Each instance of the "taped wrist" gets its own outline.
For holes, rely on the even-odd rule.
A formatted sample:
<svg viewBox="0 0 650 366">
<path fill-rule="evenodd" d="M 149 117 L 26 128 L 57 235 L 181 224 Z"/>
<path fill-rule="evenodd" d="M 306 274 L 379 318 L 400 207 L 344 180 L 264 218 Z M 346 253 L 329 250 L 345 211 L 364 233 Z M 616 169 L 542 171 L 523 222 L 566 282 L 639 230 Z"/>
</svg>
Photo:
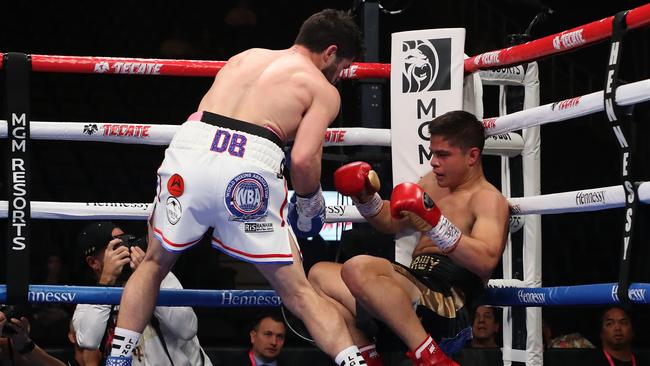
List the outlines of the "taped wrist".
<svg viewBox="0 0 650 366">
<path fill-rule="evenodd" d="M 296 194 L 296 203 L 297 209 L 301 216 L 308 217 L 315 217 L 325 210 L 325 205 L 321 185 L 317 190 L 308 195 L 303 196 Z"/>
<path fill-rule="evenodd" d="M 438 248 L 442 250 L 443 253 L 449 253 L 455 249 L 462 235 L 461 231 L 443 215 L 441 215 L 437 225 L 427 232 L 426 233 L 427 236 L 434 241 Z"/>
<path fill-rule="evenodd" d="M 371 197 L 367 202 L 362 203 L 354 199 L 353 198 L 353 202 L 355 206 L 363 217 L 369 218 L 378 215 L 381 210 L 383 206 L 383 202 L 384 202 L 381 198 L 378 193 L 374 193 Z"/>
</svg>

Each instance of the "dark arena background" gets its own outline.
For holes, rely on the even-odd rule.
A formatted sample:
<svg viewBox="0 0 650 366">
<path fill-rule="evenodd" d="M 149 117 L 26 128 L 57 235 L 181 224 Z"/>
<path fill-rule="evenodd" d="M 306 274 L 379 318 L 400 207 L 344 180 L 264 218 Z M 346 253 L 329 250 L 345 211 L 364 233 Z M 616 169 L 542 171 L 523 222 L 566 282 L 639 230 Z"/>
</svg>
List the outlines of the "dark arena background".
<svg viewBox="0 0 650 366">
<path fill-rule="evenodd" d="M 28 54 L 222 60 L 250 47 L 289 48 L 303 19 L 324 8 L 355 9 L 361 20 L 362 1 L 294 1 L 228 0 L 205 2 L 8 2 L 4 4 L 0 24 L 0 52 L 20 52 Z M 110 123 L 179 124 L 196 109 L 213 78 L 154 76 L 30 73 L 30 108 L 32 121 L 92 121 Z M 600 19 L 643 4 L 639 1 L 441 0 L 383 0 L 378 22 L 380 44 L 377 62 L 390 63 L 390 34 L 398 31 L 437 28 L 460 27 L 467 28 L 465 54 L 472 55 L 505 47 L 506 35 L 523 33 L 536 15 L 546 10 L 548 16 L 530 31 L 535 39 Z M 163 158 L 164 147 L 105 143 L 31 140 L 30 200 L 68 202 L 151 202 L 155 191 L 156 171 Z M 556 286 L 618 282 L 623 209 L 543 216 L 543 286 Z M 542 127 L 541 187 L 544 194 L 621 184 L 618 143 L 603 112 Z M 93 283 L 75 247 L 76 237 L 86 221 L 32 220 L 30 284 L 89 284 Z M 541 105 L 603 89 L 609 44 L 605 42 L 539 61 Z M 266 289 L 270 287 L 251 265 L 234 260 L 211 248 L 206 240 L 182 256 L 173 270 L 186 289 Z M 218 366 L 220 355 L 248 347 L 248 330 L 260 308 L 225 309 L 197 307 L 200 340 Z M 344 234 L 341 242 L 314 240 L 301 242 L 306 269 L 319 260 L 343 260 L 361 252 L 392 258 L 392 239 L 375 233 L 362 223 Z M 64 352 L 70 347 L 66 335 L 73 306 L 35 304 L 32 334 L 39 345 L 54 352 Z M 322 179 L 323 189 L 333 190 L 332 172 L 347 161 L 366 160 L 377 166 L 384 187 L 390 187 L 390 149 L 371 147 L 326 147 Z M 599 306 L 545 308 L 544 316 L 559 334 L 579 332 L 599 347 Z M 620 77 L 624 82 L 650 79 L 650 29 L 631 30 L 625 37 Z M 647 207 L 640 205 L 631 275 L 632 282 L 650 282 L 650 242 Z M 638 123 L 636 173 L 639 181 L 649 180 L 650 110 L 647 102 L 636 106 L 633 112 Z M 365 81 L 350 80 L 341 82 L 342 110 L 333 127 L 359 127 L 361 119 L 361 88 Z M 648 351 L 650 344 L 648 305 L 633 308 L 637 348 Z M 7 221 L 2 218 L 0 228 L 0 283 L 6 283 Z M 484 88 L 484 117 L 498 116 L 498 87 Z M 315 352 L 313 346 L 288 332 L 287 353 Z M 383 128 L 390 128 L 389 81 L 371 81 L 383 86 Z M 484 157 L 488 180 L 500 185 L 499 158 Z M 144 221 L 118 222 L 128 232 L 141 237 L 147 232 Z M 0 177 L 0 200 L 7 201 L 10 180 L 5 166 Z M 6 119 L 6 89 L 2 87 L 2 119 Z M 0 156 L 8 155 L 7 139 L 1 139 Z M 388 197 L 390 191 L 384 188 L 381 196 Z M 3 86 L 6 76 L 4 70 L 0 74 Z"/>
</svg>

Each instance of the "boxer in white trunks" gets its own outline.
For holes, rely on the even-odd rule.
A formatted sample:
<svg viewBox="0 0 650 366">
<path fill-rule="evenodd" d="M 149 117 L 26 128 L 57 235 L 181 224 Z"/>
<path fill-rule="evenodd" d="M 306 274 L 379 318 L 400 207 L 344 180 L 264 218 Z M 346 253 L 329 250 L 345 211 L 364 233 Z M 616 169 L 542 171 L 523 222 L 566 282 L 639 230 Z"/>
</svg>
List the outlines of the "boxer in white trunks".
<svg viewBox="0 0 650 366">
<path fill-rule="evenodd" d="M 154 201 L 155 207 L 149 222 L 149 246 L 144 260 L 126 283 L 108 365 L 129 365 L 132 348 L 153 311 L 161 280 L 171 268 L 181 252 L 198 242 L 209 227 L 214 227 L 212 245 L 234 257 L 254 263 L 280 296 L 284 304 L 305 323 L 317 345 L 340 365 L 365 365 L 358 349 L 353 343 L 342 318 L 333 305 L 319 296 L 307 281 L 294 235 L 287 219 L 287 189 L 282 169 L 284 142 L 293 141 L 290 170 L 292 186 L 296 193 L 296 221 L 294 230 L 308 232 L 320 228 L 325 208 L 320 185 L 322 146 L 326 130 L 339 112 L 340 96 L 334 86 L 342 70 L 350 66 L 361 50 L 361 33 L 348 12 L 327 9 L 313 15 L 304 22 L 293 46 L 283 50 L 250 49 L 232 57 L 218 74 L 212 86 L 199 105 L 198 110 L 181 127 L 168 148 L 158 174 L 158 191 Z"/>
</svg>

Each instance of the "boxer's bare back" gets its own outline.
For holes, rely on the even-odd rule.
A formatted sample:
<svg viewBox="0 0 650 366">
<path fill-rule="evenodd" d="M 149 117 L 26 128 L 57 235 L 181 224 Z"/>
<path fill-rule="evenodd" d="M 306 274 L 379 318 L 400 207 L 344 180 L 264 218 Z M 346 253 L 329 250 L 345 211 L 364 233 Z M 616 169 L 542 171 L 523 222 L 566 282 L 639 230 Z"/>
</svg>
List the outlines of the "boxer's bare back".
<svg viewBox="0 0 650 366">
<path fill-rule="evenodd" d="M 335 67 L 321 71 L 317 66 L 318 60 L 313 60 L 308 51 L 298 45 L 284 50 L 250 49 L 232 57 L 217 75 L 213 84 L 200 103 L 199 109 L 271 128 L 284 142 L 295 139 L 300 124 L 312 114 L 321 113 L 315 118 L 310 118 L 317 121 L 314 129 L 329 125 L 338 112 L 340 105 L 340 97 L 333 84 L 337 81 L 340 71 L 350 65 L 351 61 L 342 62 Z"/>
</svg>

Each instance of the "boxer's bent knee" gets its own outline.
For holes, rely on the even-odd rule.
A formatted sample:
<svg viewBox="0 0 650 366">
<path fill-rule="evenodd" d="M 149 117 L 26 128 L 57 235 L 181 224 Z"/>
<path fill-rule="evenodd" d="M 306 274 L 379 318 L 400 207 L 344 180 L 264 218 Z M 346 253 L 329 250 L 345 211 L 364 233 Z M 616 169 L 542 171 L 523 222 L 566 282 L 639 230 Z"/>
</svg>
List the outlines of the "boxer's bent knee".
<svg viewBox="0 0 650 366">
<path fill-rule="evenodd" d="M 341 269 L 341 276 L 343 280 L 353 294 L 360 294 L 364 291 L 364 286 L 377 277 L 384 274 L 388 274 L 387 270 L 390 268 L 390 262 L 384 259 L 366 255 L 360 255 L 352 258 L 344 263 Z"/>
<path fill-rule="evenodd" d="M 318 262 L 312 266 L 308 274 L 308 279 L 311 284 L 316 288 L 324 289 L 329 284 L 333 281 L 336 281 L 338 276 L 340 279 L 340 271 L 341 265 L 336 263 L 326 262 Z"/>
</svg>

